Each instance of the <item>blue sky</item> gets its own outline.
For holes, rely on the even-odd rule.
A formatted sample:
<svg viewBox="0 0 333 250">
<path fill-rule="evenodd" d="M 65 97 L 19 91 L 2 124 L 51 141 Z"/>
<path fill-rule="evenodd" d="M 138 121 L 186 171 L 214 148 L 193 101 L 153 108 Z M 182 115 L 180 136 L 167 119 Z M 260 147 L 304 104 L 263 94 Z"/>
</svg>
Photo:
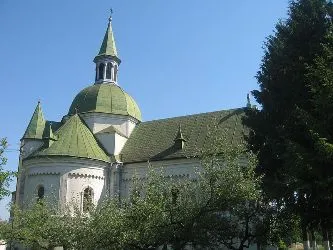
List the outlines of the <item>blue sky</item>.
<svg viewBox="0 0 333 250">
<path fill-rule="evenodd" d="M 137 101 L 145 121 L 150 120 L 246 106 L 246 93 L 258 87 L 254 77 L 260 66 L 265 38 L 273 33 L 275 24 L 281 19 L 286 19 L 288 0 L 245 0 L 241 1 L 213 0 L 204 1 L 194 0 L 182 0 L 110 1 L 104 0 L 94 1 L 70 0 L 47 1 L 37 0 L 26 1 L 10 0 L 0 0 L 0 89 L 2 106 L 0 120 L 0 137 L 7 137 L 10 145 L 9 149 L 6 153 L 8 160 L 7 168 L 14 170 L 17 168 L 19 143 L 39 99 L 41 102 L 45 117 L 49 120 L 59 120 L 66 114 L 73 99 L 80 90 L 94 82 L 94 65 L 92 61 L 100 46 L 106 29 L 110 6 L 114 9 L 113 20 L 113 28 L 121 64 L 118 83 Z M 8 198 L 0 202 L 0 218 L 8 218 L 6 209 Z"/>
</svg>

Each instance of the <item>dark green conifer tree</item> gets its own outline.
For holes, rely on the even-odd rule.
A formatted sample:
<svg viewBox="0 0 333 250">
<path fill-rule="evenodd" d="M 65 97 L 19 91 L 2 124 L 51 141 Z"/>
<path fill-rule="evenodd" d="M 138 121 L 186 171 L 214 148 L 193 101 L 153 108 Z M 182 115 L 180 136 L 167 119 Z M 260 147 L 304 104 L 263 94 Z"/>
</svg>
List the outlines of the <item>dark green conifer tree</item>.
<svg viewBox="0 0 333 250">
<path fill-rule="evenodd" d="M 252 92 L 255 98 L 261 107 L 257 109 L 248 109 L 245 122 L 251 130 L 248 140 L 250 148 L 259 154 L 259 165 L 257 172 L 265 175 L 263 184 L 266 196 L 269 201 L 274 200 L 277 208 L 289 209 L 300 216 L 303 233 L 303 238 L 307 239 L 307 232 L 316 229 L 319 224 L 326 232 L 332 220 L 333 189 L 333 64 L 332 3 L 322 0 L 294 0 L 290 4 L 287 20 L 278 23 L 274 34 L 268 37 L 265 46 L 265 52 L 260 69 L 256 75 L 259 85 L 259 89 Z"/>
</svg>

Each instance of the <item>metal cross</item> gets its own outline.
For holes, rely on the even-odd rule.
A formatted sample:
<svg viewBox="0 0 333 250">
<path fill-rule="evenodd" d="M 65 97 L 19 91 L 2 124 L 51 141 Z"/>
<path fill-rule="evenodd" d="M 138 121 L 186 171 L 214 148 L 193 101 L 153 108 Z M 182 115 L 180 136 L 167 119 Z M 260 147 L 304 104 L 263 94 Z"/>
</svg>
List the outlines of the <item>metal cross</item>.
<svg viewBox="0 0 333 250">
<path fill-rule="evenodd" d="M 109 22 L 113 21 L 112 20 L 113 9 L 111 7 L 110 12 Z"/>
</svg>

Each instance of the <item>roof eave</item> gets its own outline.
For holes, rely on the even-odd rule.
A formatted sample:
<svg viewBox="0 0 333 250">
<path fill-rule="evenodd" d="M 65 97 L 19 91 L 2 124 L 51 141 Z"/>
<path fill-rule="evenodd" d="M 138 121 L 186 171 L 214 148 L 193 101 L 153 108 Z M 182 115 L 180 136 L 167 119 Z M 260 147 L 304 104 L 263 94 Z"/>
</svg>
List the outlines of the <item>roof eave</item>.
<svg viewBox="0 0 333 250">
<path fill-rule="evenodd" d="M 31 159 L 43 158 L 58 157 L 73 158 L 89 160 L 98 161 L 109 163 L 112 161 L 110 159 L 108 160 L 97 159 L 93 158 L 80 156 L 64 155 L 32 155 L 30 156 L 29 156 L 23 159 L 23 161 Z"/>
<path fill-rule="evenodd" d="M 103 53 L 102 54 L 98 54 L 94 59 L 93 62 L 95 62 L 95 63 L 101 59 L 108 59 L 116 61 L 118 64 L 118 66 L 121 62 L 121 60 L 115 55 L 111 55 Z"/>
</svg>

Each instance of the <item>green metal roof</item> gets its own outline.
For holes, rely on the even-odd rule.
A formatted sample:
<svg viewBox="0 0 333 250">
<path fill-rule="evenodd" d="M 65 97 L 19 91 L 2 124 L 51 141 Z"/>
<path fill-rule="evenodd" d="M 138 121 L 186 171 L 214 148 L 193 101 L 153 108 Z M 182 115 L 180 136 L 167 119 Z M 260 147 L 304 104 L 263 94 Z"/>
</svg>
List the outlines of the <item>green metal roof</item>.
<svg viewBox="0 0 333 250">
<path fill-rule="evenodd" d="M 104 83 L 100 84 L 96 84 L 88 87 L 82 90 L 74 99 L 69 110 L 68 115 L 77 113 L 94 112 L 107 113 L 121 115 L 128 115 L 133 117 L 140 121 L 141 121 L 141 112 L 138 106 L 132 97 L 129 95 L 117 85 L 108 83 Z"/>
<path fill-rule="evenodd" d="M 59 122 L 46 120 L 45 127 L 43 135 L 43 139 L 44 138 L 50 137 L 49 136 L 51 132 L 48 130 L 52 129 L 52 132 L 54 132 L 58 130 L 63 124 L 62 122 Z"/>
<path fill-rule="evenodd" d="M 44 135 L 43 133 L 43 139 L 48 139 L 55 140 L 57 139 L 57 135 L 56 137 L 55 135 L 52 128 L 52 125 L 49 121 L 46 127 L 45 125 Z"/>
<path fill-rule="evenodd" d="M 38 102 L 31 119 L 26 130 L 22 139 L 42 139 L 46 123 L 44 116 L 42 111 L 40 102 Z"/>
<path fill-rule="evenodd" d="M 201 152 L 212 145 L 216 145 L 219 139 L 223 138 L 230 144 L 243 142 L 244 133 L 248 133 L 242 122 L 242 117 L 244 114 L 244 108 L 236 109 L 221 111 L 192 115 L 172 118 L 145 122 L 138 124 L 127 141 L 121 153 L 121 159 L 124 163 L 149 161 L 193 157 L 198 156 Z M 183 149 L 176 146 L 174 140 L 178 137 L 185 141 Z"/>
<path fill-rule="evenodd" d="M 63 156 L 69 156 L 74 157 L 85 158 L 109 162 L 110 160 L 108 156 L 100 146 L 92 133 L 77 114 L 75 114 L 62 126 L 55 132 L 53 136 L 56 140 L 48 147 L 43 147 L 31 157 Z"/>
<path fill-rule="evenodd" d="M 111 20 L 109 20 L 109 22 L 104 38 L 98 54 L 95 58 L 102 56 L 109 56 L 117 58 L 120 61 L 118 57 L 115 41 L 112 29 Z"/>
<path fill-rule="evenodd" d="M 53 142 L 57 140 L 57 136 L 55 135 L 54 135 L 51 123 L 49 123 L 47 127 L 49 128 L 47 129 L 45 129 L 44 132 L 43 141 L 44 139 L 44 144 L 46 147 L 50 147 L 53 143 Z"/>
</svg>

